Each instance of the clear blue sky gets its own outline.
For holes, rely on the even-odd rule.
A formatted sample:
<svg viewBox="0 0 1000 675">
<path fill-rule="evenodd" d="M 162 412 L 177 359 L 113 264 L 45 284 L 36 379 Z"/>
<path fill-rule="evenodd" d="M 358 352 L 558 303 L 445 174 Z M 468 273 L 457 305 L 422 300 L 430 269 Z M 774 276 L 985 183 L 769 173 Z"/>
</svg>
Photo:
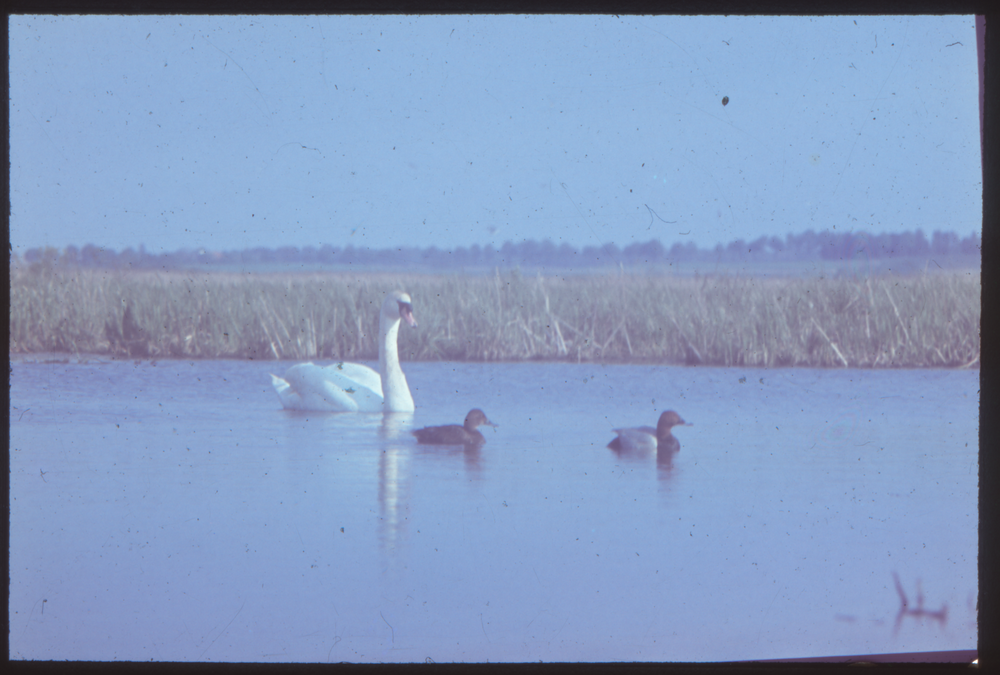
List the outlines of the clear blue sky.
<svg viewBox="0 0 1000 675">
<path fill-rule="evenodd" d="M 226 250 L 265 246 L 454 246 L 545 238 L 578 246 L 660 239 L 665 244 L 691 241 L 699 246 L 814 229 L 880 232 L 945 229 L 965 236 L 982 228 L 977 56 L 974 17 L 612 17 L 608 16 L 284 17 L 40 17 L 10 16 L 11 241 L 17 253 L 32 247 L 94 244 L 119 250 L 143 244 L 151 252 L 191 248 Z"/>
</svg>

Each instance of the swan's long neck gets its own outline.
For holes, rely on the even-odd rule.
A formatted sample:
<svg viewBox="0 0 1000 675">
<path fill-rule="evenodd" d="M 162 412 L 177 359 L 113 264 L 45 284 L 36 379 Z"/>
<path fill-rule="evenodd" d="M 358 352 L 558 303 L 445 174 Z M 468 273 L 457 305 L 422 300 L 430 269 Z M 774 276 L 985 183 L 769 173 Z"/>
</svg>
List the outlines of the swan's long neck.
<svg viewBox="0 0 1000 675">
<path fill-rule="evenodd" d="M 383 409 L 388 412 L 412 412 L 414 408 L 413 400 L 399 362 L 397 341 L 400 319 L 390 319 L 380 316 L 379 372 L 380 371 L 384 400 Z"/>
</svg>

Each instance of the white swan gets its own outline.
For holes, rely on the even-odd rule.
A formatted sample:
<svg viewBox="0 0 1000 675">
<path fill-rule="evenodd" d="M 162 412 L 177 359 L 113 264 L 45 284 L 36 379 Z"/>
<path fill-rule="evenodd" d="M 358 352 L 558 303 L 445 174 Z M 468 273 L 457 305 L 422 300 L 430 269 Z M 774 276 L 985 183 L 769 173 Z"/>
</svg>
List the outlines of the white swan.
<svg viewBox="0 0 1000 675">
<path fill-rule="evenodd" d="M 399 362 L 397 337 L 400 318 L 405 319 L 409 325 L 416 326 L 409 295 L 398 290 L 387 295 L 380 312 L 379 373 L 366 366 L 343 362 L 325 366 L 318 366 L 311 363 L 298 364 L 288 368 L 284 380 L 272 374 L 272 384 L 284 408 L 299 410 L 345 412 L 414 412 L 415 406 Z"/>
</svg>

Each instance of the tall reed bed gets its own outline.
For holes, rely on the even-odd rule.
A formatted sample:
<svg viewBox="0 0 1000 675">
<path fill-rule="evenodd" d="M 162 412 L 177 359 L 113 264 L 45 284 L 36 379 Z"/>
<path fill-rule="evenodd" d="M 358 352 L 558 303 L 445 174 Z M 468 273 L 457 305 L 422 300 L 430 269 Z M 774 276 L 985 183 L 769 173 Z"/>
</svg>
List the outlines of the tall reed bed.
<svg viewBox="0 0 1000 675">
<path fill-rule="evenodd" d="M 980 283 L 979 273 L 852 279 L 765 279 L 724 276 L 685 278 L 641 276 L 523 277 L 515 272 L 483 277 L 372 274 L 246 275 L 212 273 L 124 273 L 36 268 L 11 271 L 10 352 L 108 353 L 128 356 L 277 359 L 376 359 L 379 306 L 386 292 L 400 287 L 412 294 L 418 328 L 401 327 L 398 339 L 403 360 L 550 360 L 683 363 L 713 365 L 848 367 L 952 367 L 976 364 L 979 355 Z"/>
</svg>

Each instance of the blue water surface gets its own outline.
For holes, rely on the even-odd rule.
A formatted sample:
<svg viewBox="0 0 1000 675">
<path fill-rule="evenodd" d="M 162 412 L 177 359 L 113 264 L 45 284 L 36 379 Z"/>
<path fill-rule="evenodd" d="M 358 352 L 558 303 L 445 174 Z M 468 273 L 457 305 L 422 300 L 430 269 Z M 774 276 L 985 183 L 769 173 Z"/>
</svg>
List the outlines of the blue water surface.
<svg viewBox="0 0 1000 675">
<path fill-rule="evenodd" d="M 418 408 L 413 415 L 284 412 L 269 382 L 291 364 L 232 361 L 120 361 L 76 359 L 52 364 L 36 356 L 11 363 L 10 658 L 20 659 L 235 661 L 713 661 L 976 648 L 977 593 L 978 371 L 689 368 L 648 365 L 403 363 Z M 620 457 L 606 447 L 613 427 L 651 425 L 669 408 L 694 425 L 674 429 L 683 447 L 670 463 L 652 454 Z M 425 425 L 459 423 L 471 407 L 481 407 L 498 426 L 479 450 L 418 446 L 409 431 Z"/>
</svg>

